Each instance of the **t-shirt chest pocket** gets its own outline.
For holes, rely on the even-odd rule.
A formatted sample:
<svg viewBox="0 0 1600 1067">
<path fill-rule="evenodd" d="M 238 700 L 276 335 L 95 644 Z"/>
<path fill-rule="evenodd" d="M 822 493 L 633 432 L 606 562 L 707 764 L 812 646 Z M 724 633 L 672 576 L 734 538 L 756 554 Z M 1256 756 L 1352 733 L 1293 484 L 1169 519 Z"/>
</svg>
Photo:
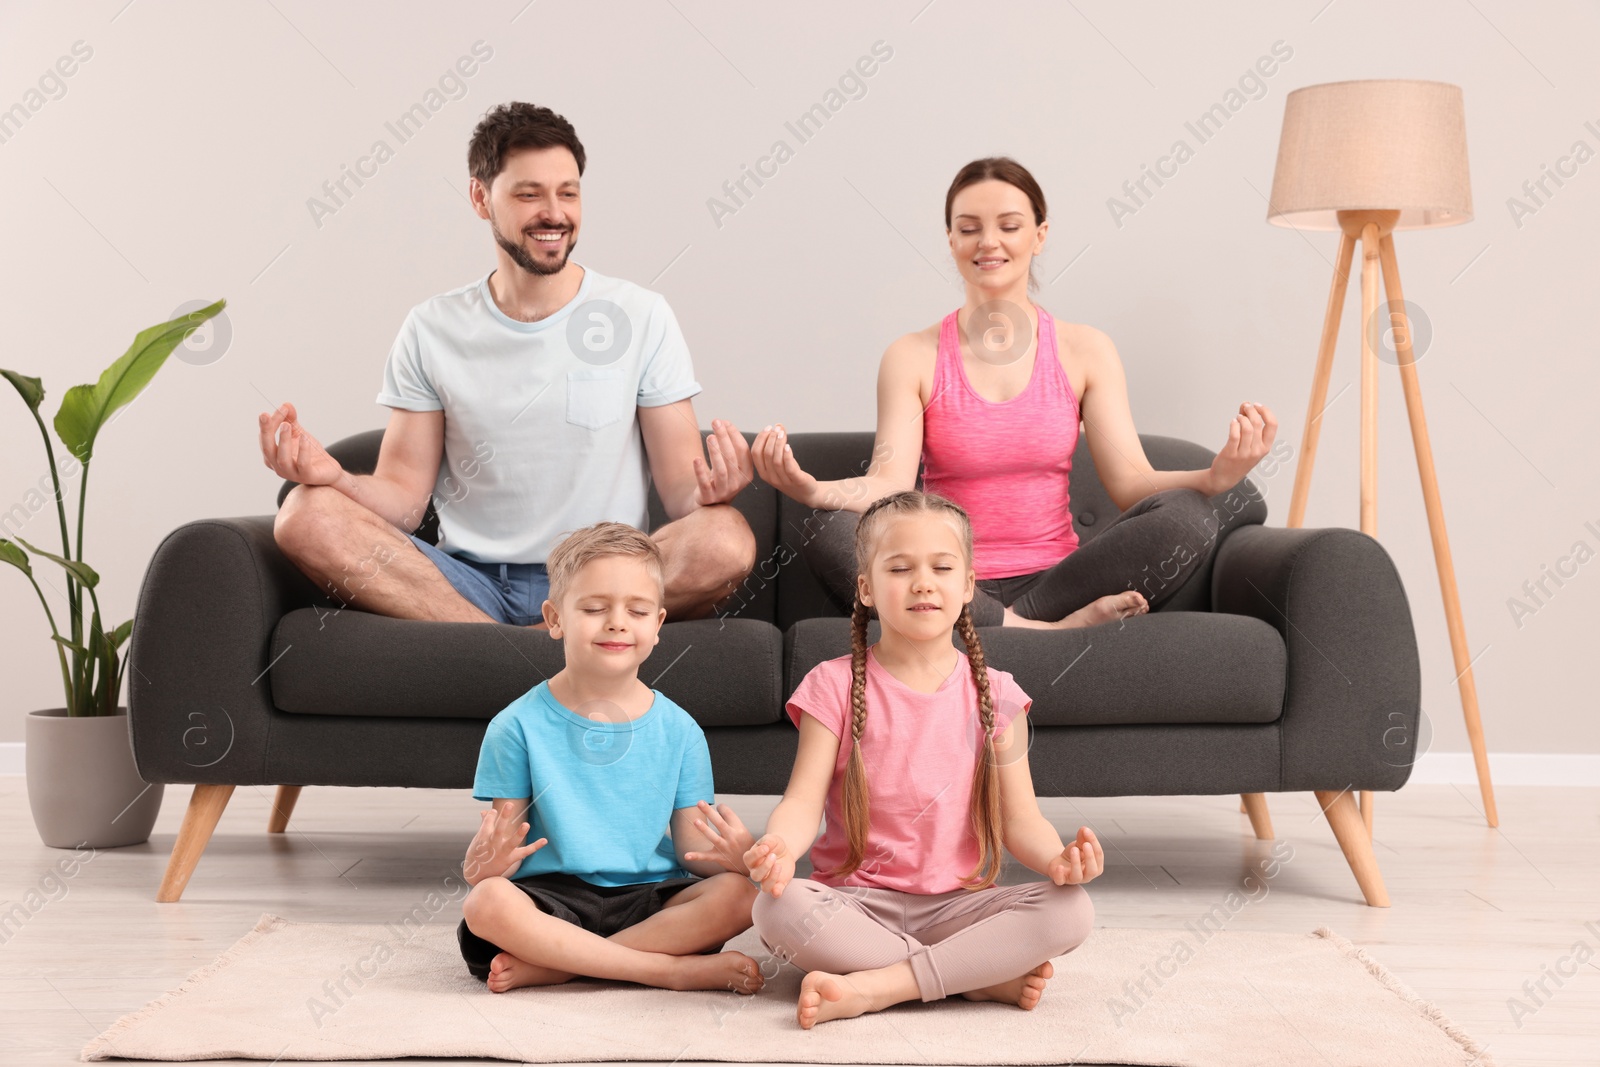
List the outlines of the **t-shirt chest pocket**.
<svg viewBox="0 0 1600 1067">
<path fill-rule="evenodd" d="M 618 421 L 628 414 L 633 400 L 620 367 L 594 367 L 569 371 L 567 375 L 567 395 L 566 416 L 569 423 L 589 429 L 599 429 Z"/>
</svg>

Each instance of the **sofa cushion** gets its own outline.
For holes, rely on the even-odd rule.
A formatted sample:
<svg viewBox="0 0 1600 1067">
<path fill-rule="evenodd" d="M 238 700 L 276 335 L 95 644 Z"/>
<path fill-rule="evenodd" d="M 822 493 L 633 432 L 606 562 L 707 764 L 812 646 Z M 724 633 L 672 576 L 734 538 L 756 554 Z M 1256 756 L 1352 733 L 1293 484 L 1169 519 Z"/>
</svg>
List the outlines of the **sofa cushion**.
<svg viewBox="0 0 1600 1067">
<path fill-rule="evenodd" d="M 1268 723 L 1280 718 L 1285 696 L 1286 652 L 1277 628 L 1252 616 L 1166 610 L 1089 628 L 1055 631 L 989 626 L 978 630 L 988 664 L 1011 673 L 1032 702 L 1029 717 L 1036 726 Z M 799 621 L 785 634 L 785 693 L 790 693 L 816 663 L 850 653 L 849 620 L 819 618 Z M 869 623 L 868 642 L 878 640 L 879 622 Z"/>
<path fill-rule="evenodd" d="M 560 670 L 564 662 L 561 645 L 544 631 L 492 623 L 429 622 L 389 618 L 362 611 L 302 608 L 283 615 L 273 633 L 270 668 L 257 684 L 270 685 L 274 705 L 282 711 L 313 715 L 489 719 L 518 697 Z M 744 619 L 672 621 L 661 628 L 660 642 L 640 668 L 639 678 L 685 708 L 702 727 L 760 725 L 776 722 L 783 713 L 780 694 L 782 634 L 768 622 Z"/>
</svg>

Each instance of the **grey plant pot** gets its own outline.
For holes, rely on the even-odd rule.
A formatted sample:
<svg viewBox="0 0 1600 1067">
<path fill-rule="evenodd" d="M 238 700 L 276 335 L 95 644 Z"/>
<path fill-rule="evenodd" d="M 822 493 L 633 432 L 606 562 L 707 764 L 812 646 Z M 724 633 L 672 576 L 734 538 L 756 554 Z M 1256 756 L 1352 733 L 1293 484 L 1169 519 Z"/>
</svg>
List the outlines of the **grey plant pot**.
<svg viewBox="0 0 1600 1067">
<path fill-rule="evenodd" d="M 162 801 L 164 784 L 146 784 L 136 771 L 126 707 L 111 716 L 68 716 L 65 707 L 31 712 L 26 716 L 25 757 L 29 802 L 38 833 L 46 845 L 59 848 L 93 847 L 108 848 L 142 843 L 149 838 Z"/>
</svg>

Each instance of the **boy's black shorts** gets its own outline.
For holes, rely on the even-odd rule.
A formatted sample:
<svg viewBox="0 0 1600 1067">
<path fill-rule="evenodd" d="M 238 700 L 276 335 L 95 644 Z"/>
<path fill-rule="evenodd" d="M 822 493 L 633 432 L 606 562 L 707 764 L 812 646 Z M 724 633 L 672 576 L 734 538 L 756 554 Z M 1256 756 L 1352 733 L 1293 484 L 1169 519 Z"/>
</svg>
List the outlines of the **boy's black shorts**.
<svg viewBox="0 0 1600 1067">
<path fill-rule="evenodd" d="M 699 877 L 680 878 L 618 886 L 595 885 L 575 876 L 562 873 L 545 873 L 511 880 L 511 884 L 525 892 L 540 910 L 604 938 L 642 921 L 661 910 L 668 898 L 703 879 Z M 458 940 L 470 973 L 481 980 L 487 980 L 493 958 L 504 949 L 474 934 L 463 919 L 458 927 Z M 722 951 L 722 945 L 703 950 L 708 954 Z"/>
</svg>

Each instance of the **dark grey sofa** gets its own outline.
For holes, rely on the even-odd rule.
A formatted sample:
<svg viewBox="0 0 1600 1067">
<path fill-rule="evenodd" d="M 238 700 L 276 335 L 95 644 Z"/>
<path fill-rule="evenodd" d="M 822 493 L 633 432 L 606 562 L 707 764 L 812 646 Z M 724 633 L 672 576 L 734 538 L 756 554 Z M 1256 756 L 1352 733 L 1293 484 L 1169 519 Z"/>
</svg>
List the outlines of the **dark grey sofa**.
<svg viewBox="0 0 1600 1067">
<path fill-rule="evenodd" d="M 980 631 L 990 662 L 1013 673 L 1033 699 L 1031 765 L 1040 796 L 1185 795 L 1315 790 L 1369 904 L 1388 904 L 1353 792 L 1398 790 L 1409 777 L 1420 709 L 1419 661 L 1409 607 L 1399 576 L 1380 543 L 1352 529 L 1269 529 L 1265 499 L 1250 479 L 1214 499 L 1220 542 L 1211 564 L 1191 576 L 1164 610 L 1097 627 L 1060 632 L 993 627 Z M 158 899 L 178 900 L 235 785 L 283 786 L 271 829 L 281 832 L 301 785 L 470 788 L 486 720 L 563 664 L 560 645 L 545 633 L 511 626 L 398 620 L 342 606 L 319 591 L 275 546 L 271 515 L 189 521 L 166 537 L 154 553 L 140 590 L 130 652 L 130 725 L 139 772 L 149 782 L 198 785 Z M 799 556 L 799 546 L 826 519 L 757 482 L 735 500 L 758 538 L 758 565 L 722 618 L 668 623 L 640 677 L 690 711 L 708 735 L 718 793 L 780 794 L 786 785 L 798 735 L 783 713 L 784 698 L 815 663 L 849 652 L 848 621 Z M 792 444 L 803 467 L 825 480 L 859 473 L 874 444 L 869 433 L 793 434 Z M 1074 523 L 1086 542 L 1116 514 L 1081 443 L 1073 465 Z M 1143 434 L 1144 449 L 1158 470 L 1208 467 L 1213 453 L 1187 441 Z M 350 471 L 373 470 L 382 430 L 353 435 L 329 449 Z M 437 539 L 432 509 L 417 535 Z M 651 528 L 666 520 L 652 491 Z M 1260 800 L 1256 833 L 1272 836 Z"/>
</svg>

